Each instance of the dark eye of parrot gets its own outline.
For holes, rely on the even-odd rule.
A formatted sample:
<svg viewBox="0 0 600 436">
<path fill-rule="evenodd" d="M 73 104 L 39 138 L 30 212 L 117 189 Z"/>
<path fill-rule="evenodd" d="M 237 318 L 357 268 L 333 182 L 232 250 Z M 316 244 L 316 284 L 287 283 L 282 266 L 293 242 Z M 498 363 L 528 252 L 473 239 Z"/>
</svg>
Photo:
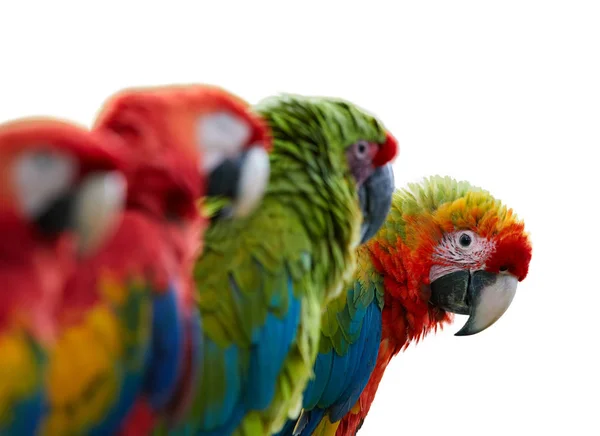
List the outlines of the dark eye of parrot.
<svg viewBox="0 0 600 436">
<path fill-rule="evenodd" d="M 463 247 L 467 247 L 471 245 L 472 240 L 471 236 L 466 233 L 463 233 L 459 238 L 459 244 Z"/>
<path fill-rule="evenodd" d="M 356 157 L 360 159 L 364 159 L 367 155 L 368 154 L 369 144 L 365 141 L 360 141 L 355 144 L 355 153 Z"/>
</svg>

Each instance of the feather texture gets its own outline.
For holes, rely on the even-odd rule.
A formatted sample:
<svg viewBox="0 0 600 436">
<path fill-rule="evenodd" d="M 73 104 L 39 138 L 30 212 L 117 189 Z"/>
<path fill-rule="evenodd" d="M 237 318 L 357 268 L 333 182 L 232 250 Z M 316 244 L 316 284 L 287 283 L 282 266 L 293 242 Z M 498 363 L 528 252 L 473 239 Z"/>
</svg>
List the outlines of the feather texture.
<svg viewBox="0 0 600 436">
<path fill-rule="evenodd" d="M 394 193 L 391 211 L 375 238 L 357 249 L 357 264 L 352 285 L 347 287 L 344 295 L 330 303 L 322 319 L 320 352 L 314 367 L 315 378 L 308 384 L 304 395 L 303 410 L 300 417 L 289 421 L 278 435 L 351 436 L 360 429 L 368 413 L 386 368 L 392 358 L 412 342 L 418 342 L 423 336 L 441 327 L 451 320 L 451 315 L 429 303 L 429 276 L 434 248 L 446 232 L 458 229 L 471 229 L 483 237 L 504 241 L 504 246 L 512 248 L 517 243 L 526 245 L 522 222 L 517 221 L 513 212 L 485 191 L 466 182 L 458 182 L 450 178 L 435 176 Z M 526 266 L 514 271 L 526 271 Z"/>
<path fill-rule="evenodd" d="M 310 375 L 318 349 L 321 308 L 340 293 L 344 281 L 349 279 L 354 267 L 354 249 L 358 244 L 361 219 L 357 191 L 345 158 L 345 149 L 359 139 L 382 144 L 386 142 L 386 132 L 377 120 L 348 103 L 337 100 L 284 96 L 266 100 L 256 108 L 268 123 L 273 135 L 273 149 L 270 155 L 271 175 L 266 194 L 259 209 L 245 219 L 216 221 L 206 232 L 204 253 L 197 262 L 194 275 L 198 287 L 197 304 L 202 317 L 204 337 L 203 371 L 191 409 L 184 423 L 169 431 L 170 435 L 249 435 L 268 434 L 280 428 L 289 414 L 299 411 L 302 391 Z"/>
<path fill-rule="evenodd" d="M 360 276 L 361 280 L 355 280 L 342 295 L 328 305 L 322 320 L 320 346 L 320 351 L 314 366 L 314 376 L 305 388 L 303 399 L 303 411 L 298 419 L 289 420 L 276 436 L 326 434 L 335 434 L 335 429 L 330 424 L 340 421 L 354 406 L 366 384 L 375 365 L 381 334 L 381 306 L 377 296 L 383 285 L 381 277 L 362 270 L 360 263 L 354 276 Z"/>
</svg>

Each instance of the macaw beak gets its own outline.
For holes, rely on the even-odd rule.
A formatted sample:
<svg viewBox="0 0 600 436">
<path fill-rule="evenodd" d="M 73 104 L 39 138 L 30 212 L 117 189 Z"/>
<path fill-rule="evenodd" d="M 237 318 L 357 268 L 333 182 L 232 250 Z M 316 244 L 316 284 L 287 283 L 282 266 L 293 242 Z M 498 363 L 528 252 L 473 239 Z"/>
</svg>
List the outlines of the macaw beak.
<svg viewBox="0 0 600 436">
<path fill-rule="evenodd" d="M 125 204 L 127 185 L 125 178 L 122 174 L 116 171 L 91 173 L 81 182 L 77 190 L 75 204 L 72 214 L 73 226 L 79 237 L 79 250 L 81 254 L 88 254 L 92 252 L 110 236 L 120 221 L 121 213 Z"/>
<path fill-rule="evenodd" d="M 378 167 L 370 177 L 362 183 L 359 189 L 359 201 L 363 216 L 363 222 L 361 228 L 361 245 L 373 238 L 385 221 L 391 207 L 392 197 L 395 187 L 394 174 L 390 163 L 381 167 Z"/>
<path fill-rule="evenodd" d="M 431 303 L 449 312 L 458 314 L 469 315 L 467 322 L 455 335 L 464 336 L 476 334 L 488 328 L 501 318 L 512 302 L 518 285 L 518 278 L 511 274 L 503 272 L 496 274 L 481 270 L 472 272 L 468 271 L 458 271 L 450 273 L 437 279 L 431 283 Z"/>
<path fill-rule="evenodd" d="M 87 254 L 92 252 L 107 238 L 118 222 L 124 203 L 126 195 L 126 184 L 125 179 L 118 171 L 91 173 L 85 177 L 75 186 L 50 204 L 35 220 L 38 227 L 44 234 L 56 234 L 68 230 L 72 230 L 78 235 L 78 248 L 80 254 Z"/>
<path fill-rule="evenodd" d="M 232 205 L 228 212 L 231 217 L 244 217 L 253 212 L 263 198 L 268 182 L 270 174 L 270 166 L 268 153 L 260 143 L 249 147 L 234 157 L 226 158 L 209 173 L 208 180 L 207 196 L 228 198 L 232 200 Z"/>
</svg>

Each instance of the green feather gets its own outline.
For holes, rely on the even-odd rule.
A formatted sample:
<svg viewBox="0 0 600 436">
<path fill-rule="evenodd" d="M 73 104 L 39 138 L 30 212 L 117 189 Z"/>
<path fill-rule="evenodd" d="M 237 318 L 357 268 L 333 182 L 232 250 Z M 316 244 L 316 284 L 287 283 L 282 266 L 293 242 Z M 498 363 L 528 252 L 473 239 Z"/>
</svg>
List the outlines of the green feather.
<svg viewBox="0 0 600 436">
<path fill-rule="evenodd" d="M 284 317 L 289 304 L 286 288 L 288 274 L 292 278 L 296 297 L 301 300 L 301 318 L 299 330 L 277 382 L 275 400 L 266 410 L 249 412 L 235 433 L 241 435 L 263 435 L 276 431 L 289 415 L 299 412 L 302 392 L 311 374 L 319 345 L 319 332 L 321 327 L 334 336 L 341 334 L 334 318 L 321 324 L 321 315 L 327 302 L 332 300 L 332 309 L 339 306 L 335 299 L 342 289 L 343 281 L 350 277 L 355 265 L 355 252 L 362 220 L 356 187 L 345 158 L 345 149 L 360 139 L 381 144 L 386 141 L 386 130 L 373 116 L 342 100 L 285 95 L 266 99 L 254 108 L 269 123 L 274 139 L 273 149 L 270 154 L 271 176 L 261 207 L 248 217 L 236 220 L 220 219 L 211 224 L 205 235 L 204 252 L 195 265 L 194 276 L 198 290 L 196 301 L 202 316 L 205 335 L 217 344 L 223 352 L 205 354 L 201 386 L 197 390 L 188 421 L 193 423 L 210 411 L 211 405 L 223 398 L 227 387 L 224 379 L 225 349 L 233 345 L 240 351 L 239 376 L 243 381 L 247 376 L 252 331 L 264 324 L 268 312 Z M 215 201 L 206 203 L 207 210 L 214 211 L 223 203 Z M 358 294 L 357 301 L 364 302 L 366 297 Z"/>
</svg>

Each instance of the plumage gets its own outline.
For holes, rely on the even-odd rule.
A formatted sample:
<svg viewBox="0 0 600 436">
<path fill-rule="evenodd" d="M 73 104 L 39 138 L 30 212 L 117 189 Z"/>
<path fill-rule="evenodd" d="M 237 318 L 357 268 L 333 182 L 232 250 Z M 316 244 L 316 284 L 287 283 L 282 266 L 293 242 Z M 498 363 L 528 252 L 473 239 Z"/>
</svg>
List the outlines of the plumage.
<svg viewBox="0 0 600 436">
<path fill-rule="evenodd" d="M 362 151 L 375 151 L 385 156 L 379 165 L 387 163 L 396 153 L 396 144 L 377 120 L 348 103 L 332 99 L 283 96 L 265 100 L 254 109 L 264 117 L 272 131 L 271 174 L 264 199 L 254 213 L 236 221 L 222 220 L 211 225 L 205 235 L 205 249 L 195 266 L 194 275 L 197 286 L 196 301 L 202 317 L 204 337 L 204 366 L 193 404 L 184 424 L 170 430 L 170 435 L 262 435 L 280 427 L 289 413 L 298 412 L 301 392 L 308 379 L 317 352 L 320 316 L 323 305 L 339 293 L 344 280 L 349 278 L 354 266 L 354 249 L 359 242 L 362 217 L 358 201 L 357 184 L 346 160 L 349 147 L 362 140 L 372 143 Z"/>
<path fill-rule="evenodd" d="M 531 255 L 531 247 L 522 222 L 505 206 L 482 189 L 449 178 L 431 177 L 423 182 L 395 192 L 390 213 L 376 236 L 357 250 L 358 263 L 352 283 L 338 299 L 329 305 L 322 322 L 320 351 L 315 366 L 315 377 L 308 385 L 304 394 L 302 415 L 289 421 L 277 436 L 294 435 L 355 435 L 367 415 L 384 372 L 391 358 L 400 351 L 451 320 L 451 313 L 431 302 L 430 274 L 440 262 L 436 254 L 450 235 L 467 228 L 486 246 L 492 247 L 484 264 L 475 266 L 496 273 L 501 270 L 497 265 L 505 265 L 507 273 L 524 280 Z M 476 246 L 472 252 L 453 251 L 456 268 L 462 268 L 463 257 L 470 260 L 479 253 Z"/>
<path fill-rule="evenodd" d="M 220 186 L 241 188 L 252 180 L 241 180 L 234 166 L 217 171 L 224 162 L 241 158 L 250 150 L 260 157 L 269 145 L 268 133 L 261 120 L 249 111 L 246 103 L 222 89 L 203 85 L 187 85 L 124 90 L 109 99 L 96 122 L 94 133 L 108 140 L 117 142 L 132 153 L 132 164 L 128 176 L 129 186 L 128 207 L 122 221 L 122 233 L 116 237 L 114 246 L 106 248 L 107 258 L 90 267 L 90 273 L 100 273 L 105 270 L 122 272 L 118 282 L 127 283 L 130 277 L 140 280 L 146 292 L 138 302 L 147 318 L 138 320 L 122 319 L 126 323 L 136 325 L 132 332 L 138 339 L 136 352 L 143 363 L 132 371 L 123 371 L 119 355 L 113 362 L 123 382 L 132 379 L 119 396 L 124 404 L 112 404 L 119 409 L 114 421 L 119 425 L 101 428 L 104 433 L 118 427 L 121 435 L 146 435 L 153 427 L 178 420 L 189 405 L 193 383 L 200 376 L 203 322 L 193 303 L 192 271 L 194 259 L 202 250 L 204 229 L 208 221 L 199 213 L 197 203 L 214 185 L 216 171 Z M 253 193 L 255 202 L 260 199 L 262 187 L 256 186 Z M 255 205 L 246 201 L 243 205 L 244 213 Z M 268 166 L 260 169 L 268 172 Z"/>
<path fill-rule="evenodd" d="M 0 236 L 2 243 L 0 250 L 0 280 L 4 288 L 0 304 L 0 434 L 34 435 L 39 433 L 47 408 L 53 398 L 45 383 L 59 327 L 55 315 L 66 282 L 76 267 L 77 257 L 93 251 L 95 244 L 110 232 L 114 216 L 119 211 L 118 199 L 101 195 L 94 188 L 96 183 L 102 184 L 117 197 L 124 192 L 114 182 L 120 159 L 116 151 L 106 148 L 89 136 L 85 130 L 69 123 L 48 118 L 13 121 L 0 126 Z M 96 217 L 81 213 L 83 207 L 90 200 L 106 212 Z"/>
</svg>

